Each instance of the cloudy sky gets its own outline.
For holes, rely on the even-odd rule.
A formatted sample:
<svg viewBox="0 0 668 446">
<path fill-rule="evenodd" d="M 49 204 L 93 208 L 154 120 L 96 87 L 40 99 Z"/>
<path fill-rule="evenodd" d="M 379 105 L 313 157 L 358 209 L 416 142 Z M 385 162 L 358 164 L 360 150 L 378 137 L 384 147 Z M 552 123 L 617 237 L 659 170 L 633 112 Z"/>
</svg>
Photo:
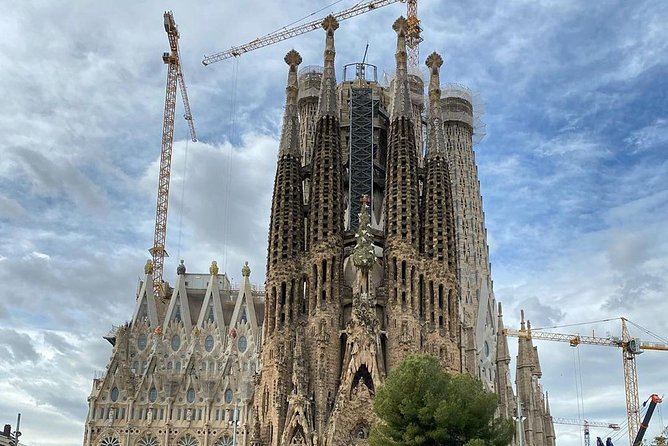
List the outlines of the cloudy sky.
<svg viewBox="0 0 668 446">
<path fill-rule="evenodd" d="M 286 76 L 283 55 L 293 47 L 302 53 L 305 65 L 321 64 L 324 35 L 318 31 L 205 68 L 201 57 L 246 42 L 323 8 L 315 17 L 352 6 L 355 0 L 331 1 L 159 2 L 2 1 L 0 63 L 0 335 L 0 424 L 13 422 L 20 411 L 26 445 L 81 445 L 91 380 L 107 363 L 111 347 L 100 337 L 131 316 L 137 283 L 152 240 L 166 70 L 160 56 L 169 48 L 162 23 L 163 7 L 172 8 L 181 33 L 182 60 L 200 143 L 190 143 L 178 102 L 167 245 L 166 279 L 173 281 L 177 259 L 184 258 L 190 271 L 204 271 L 214 259 L 238 281 L 243 260 L 251 262 L 253 282 L 263 283 L 269 210 Z M 650 331 L 667 338 L 668 238 L 668 11 L 667 1 L 496 0 L 420 1 L 424 34 L 421 59 L 434 50 L 445 56 L 442 79 L 470 86 L 485 103 L 487 135 L 476 148 L 497 298 L 503 302 L 507 325 L 517 326 L 521 307 L 536 326 L 553 326 L 625 316 Z M 623 423 L 625 418 L 621 355 L 616 349 L 584 346 L 575 351 L 564 344 L 538 343 L 553 415 Z M 338 77 L 344 64 L 359 61 L 369 43 L 368 61 L 387 73 L 393 72 L 394 19 L 406 10 L 399 3 L 342 23 L 336 37 Z M 646 352 L 638 358 L 640 398 L 668 391 L 668 353 Z M 618 321 L 560 328 L 567 333 L 620 334 Z M 557 426 L 559 445 L 577 446 L 582 441 L 578 426 Z M 658 411 L 649 434 L 656 435 L 665 423 Z M 653 341 L 650 335 L 633 326 L 631 334 Z"/>
</svg>

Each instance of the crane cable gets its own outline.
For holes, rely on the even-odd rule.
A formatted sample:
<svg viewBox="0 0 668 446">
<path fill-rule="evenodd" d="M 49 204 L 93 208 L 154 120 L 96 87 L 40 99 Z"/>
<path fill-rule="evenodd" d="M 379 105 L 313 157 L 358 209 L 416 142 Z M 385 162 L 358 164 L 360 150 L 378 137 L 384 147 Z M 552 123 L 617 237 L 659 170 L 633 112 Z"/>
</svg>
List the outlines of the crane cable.
<svg viewBox="0 0 668 446">
<path fill-rule="evenodd" d="M 281 27 L 267 34 L 273 34 L 281 31 L 289 27 L 307 19 L 337 4 L 342 2 L 344 0 L 337 0 L 335 2 L 325 6 L 324 7 L 305 16 L 292 22 Z M 358 4 L 361 3 L 360 1 Z"/>
<path fill-rule="evenodd" d="M 231 185 L 230 181 L 232 152 L 237 134 L 237 98 L 238 82 L 239 58 L 235 58 L 232 69 L 233 71 L 232 76 L 233 82 L 232 89 L 232 93 L 230 97 L 230 114 L 227 151 L 225 159 L 226 169 L 223 181 L 223 192 L 224 196 L 223 209 L 223 271 L 228 271 L 228 238 L 230 219 L 229 210 L 230 206 L 229 202 Z"/>
<path fill-rule="evenodd" d="M 190 140 L 186 139 L 186 144 L 184 154 L 183 176 L 182 180 L 181 189 L 180 205 L 179 214 L 178 232 L 177 253 L 177 264 L 181 256 L 182 229 L 183 223 L 185 189 L 187 176 L 188 158 L 189 141 Z"/>
<path fill-rule="evenodd" d="M 627 322 L 632 325 L 649 335 L 663 342 L 668 344 L 668 340 L 664 338 L 637 324 L 627 319 L 626 320 Z"/>
</svg>

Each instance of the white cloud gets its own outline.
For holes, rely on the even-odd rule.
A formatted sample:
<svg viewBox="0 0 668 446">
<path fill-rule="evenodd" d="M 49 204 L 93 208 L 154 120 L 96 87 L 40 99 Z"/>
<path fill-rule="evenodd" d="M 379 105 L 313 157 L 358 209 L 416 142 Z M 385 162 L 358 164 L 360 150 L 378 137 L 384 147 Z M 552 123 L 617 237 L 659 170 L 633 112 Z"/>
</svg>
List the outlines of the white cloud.
<svg viewBox="0 0 668 446">
<path fill-rule="evenodd" d="M 422 57 L 435 49 L 445 56 L 444 81 L 461 81 L 477 91 L 486 101 L 488 136 L 476 150 L 490 238 L 496 296 L 504 302 L 509 326 L 516 326 L 520 306 L 536 324 L 565 324 L 623 315 L 658 333 L 668 333 L 664 320 L 668 249 L 664 226 L 668 216 L 665 101 L 658 92 L 665 90 L 668 3 L 660 0 L 626 5 L 564 1 L 516 0 L 419 4 L 424 34 Z M 0 413 L 23 412 L 25 441 L 31 445 L 80 445 L 92 371 L 105 365 L 111 349 L 100 338 L 110 325 L 130 318 L 136 283 L 152 241 L 165 81 L 161 55 L 168 47 L 162 24 L 163 5 L 134 2 L 58 4 L 15 2 L 0 17 L 3 38 L 0 42 L 0 90 L 4 106 L 0 112 L 0 282 L 12 305 L 0 301 L 0 329 L 15 340 L 7 351 L 22 358 L 18 370 L 0 369 L 1 393 L 6 395 Z M 196 7 L 183 0 L 171 3 L 181 34 L 181 54 L 200 143 L 188 143 L 188 166 L 184 171 L 186 129 L 179 98 L 175 134 L 165 277 L 172 281 L 177 261 L 184 257 L 190 271 L 204 271 L 214 259 L 236 279 L 243 261 L 250 260 L 254 282 L 263 283 L 269 210 L 286 73 L 282 57 L 293 46 L 301 52 L 305 64 L 321 64 L 323 35 L 318 31 L 204 69 L 201 56 L 253 39 L 325 5 L 304 1 L 280 3 L 254 0 L 242 9 L 234 1 Z M 390 23 L 406 9 L 402 3 L 343 22 L 336 36 L 337 68 L 360 59 L 369 40 L 369 62 L 378 64 L 380 73 L 393 71 L 394 35 Z M 581 349 L 587 415 L 613 421 L 623 418 L 620 354 Z M 545 388 L 551 392 L 554 415 L 575 417 L 572 351 L 541 343 Z M 660 352 L 639 357 L 641 394 L 666 388 Z M 579 444 L 578 434 L 559 427 L 561 446 Z M 597 330 L 618 331 L 614 324 Z"/>
</svg>

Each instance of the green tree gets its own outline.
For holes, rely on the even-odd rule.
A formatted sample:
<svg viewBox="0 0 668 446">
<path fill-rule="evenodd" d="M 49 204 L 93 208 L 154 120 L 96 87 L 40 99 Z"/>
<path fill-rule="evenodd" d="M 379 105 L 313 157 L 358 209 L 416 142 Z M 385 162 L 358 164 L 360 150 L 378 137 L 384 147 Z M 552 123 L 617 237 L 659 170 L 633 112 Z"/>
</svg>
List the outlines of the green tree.
<svg viewBox="0 0 668 446">
<path fill-rule="evenodd" d="M 371 446 L 505 446 L 510 443 L 513 433 L 513 423 L 508 420 L 494 418 L 497 402 L 496 395 L 484 390 L 482 383 L 468 374 L 450 375 L 441 368 L 437 359 L 429 355 L 415 355 L 407 358 L 391 371 L 384 385 L 378 390 L 374 403 L 374 410 L 381 421 L 373 429 L 369 438 Z"/>
</svg>

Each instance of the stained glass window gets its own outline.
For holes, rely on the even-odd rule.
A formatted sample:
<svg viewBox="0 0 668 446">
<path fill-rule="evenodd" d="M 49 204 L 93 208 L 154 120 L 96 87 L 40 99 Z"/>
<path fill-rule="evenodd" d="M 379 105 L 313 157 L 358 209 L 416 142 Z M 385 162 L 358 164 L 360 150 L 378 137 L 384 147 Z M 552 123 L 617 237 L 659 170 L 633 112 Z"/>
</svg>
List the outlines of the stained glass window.
<svg viewBox="0 0 668 446">
<path fill-rule="evenodd" d="M 245 336 L 241 336 L 238 341 L 238 351 L 242 353 L 246 351 L 247 347 L 247 339 Z"/>
<path fill-rule="evenodd" d="M 179 349 L 181 341 L 179 335 L 174 335 L 171 339 L 171 346 L 172 350 L 176 351 Z"/>
<path fill-rule="evenodd" d="M 119 394 L 119 390 L 116 386 L 111 389 L 110 396 L 112 402 L 116 402 L 118 400 Z"/>
<path fill-rule="evenodd" d="M 137 339 L 137 346 L 139 350 L 143 350 L 146 348 L 147 344 L 147 336 L 143 334 L 141 335 L 139 335 Z"/>
<path fill-rule="evenodd" d="M 137 446 L 159 446 L 159 444 L 158 440 L 153 437 L 149 436 L 146 436 L 142 438 L 137 442 Z"/>
<path fill-rule="evenodd" d="M 233 444 L 233 438 L 229 436 L 224 436 L 219 439 L 218 439 L 214 445 L 215 446 L 232 446 Z"/>
<path fill-rule="evenodd" d="M 224 398 L 226 403 L 231 403 L 233 399 L 233 393 L 231 389 L 227 389 L 224 394 Z"/>
<path fill-rule="evenodd" d="M 186 434 L 185 436 L 181 438 L 177 444 L 177 446 L 198 446 L 199 442 L 192 436 L 190 434 Z"/>
<path fill-rule="evenodd" d="M 205 339 L 204 344 L 205 349 L 207 352 L 211 352 L 213 350 L 214 346 L 214 339 L 212 335 L 208 335 Z"/>
</svg>

